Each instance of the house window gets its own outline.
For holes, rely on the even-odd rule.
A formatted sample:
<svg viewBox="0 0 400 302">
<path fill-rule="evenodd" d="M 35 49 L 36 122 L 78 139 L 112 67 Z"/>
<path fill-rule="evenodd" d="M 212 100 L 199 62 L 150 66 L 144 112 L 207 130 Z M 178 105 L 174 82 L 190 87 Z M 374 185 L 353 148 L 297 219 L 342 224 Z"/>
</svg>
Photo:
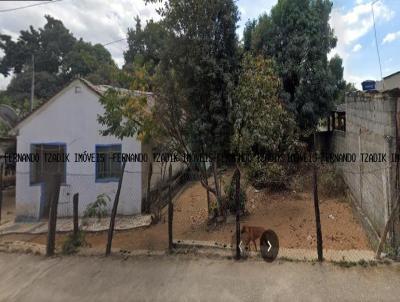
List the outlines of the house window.
<svg viewBox="0 0 400 302">
<path fill-rule="evenodd" d="M 96 164 L 96 181 L 118 181 L 121 171 L 121 163 L 119 160 L 120 156 L 117 156 L 117 154 L 121 154 L 121 145 L 97 145 L 96 148 L 96 153 L 98 157 Z"/>
<path fill-rule="evenodd" d="M 328 131 L 335 130 L 346 132 L 346 112 L 342 111 L 333 111 L 331 115 L 328 120 Z"/>
</svg>

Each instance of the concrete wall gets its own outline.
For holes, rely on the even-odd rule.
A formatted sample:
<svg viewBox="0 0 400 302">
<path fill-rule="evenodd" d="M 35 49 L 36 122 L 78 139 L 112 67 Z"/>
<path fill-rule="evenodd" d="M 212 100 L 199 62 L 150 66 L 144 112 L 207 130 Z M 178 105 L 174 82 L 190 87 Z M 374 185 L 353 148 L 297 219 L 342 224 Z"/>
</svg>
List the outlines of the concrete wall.
<svg viewBox="0 0 400 302">
<path fill-rule="evenodd" d="M 380 236 L 384 228 L 396 198 L 395 184 L 396 184 L 395 164 L 390 162 L 390 154 L 396 152 L 396 99 L 381 95 L 359 94 L 346 97 L 345 112 L 346 110 L 346 132 L 338 131 L 333 132 L 331 145 L 332 151 L 336 153 L 355 153 L 358 161 L 350 163 L 336 163 L 337 167 L 343 172 L 343 176 L 358 206 L 368 219 L 376 233 Z M 367 163 L 361 161 L 361 153 L 384 153 L 388 155 L 387 162 L 376 163 Z"/>
<path fill-rule="evenodd" d="M 376 89 L 380 91 L 396 89 L 394 88 L 400 88 L 400 73 L 397 73 L 393 75 L 385 78 L 384 78 L 383 82 L 381 81 L 377 81 L 376 84 Z"/>
<path fill-rule="evenodd" d="M 135 139 L 126 139 L 122 141 L 112 136 L 105 137 L 99 134 L 101 127 L 97 121 L 98 114 L 103 114 L 103 108 L 98 100 L 99 96 L 79 81 L 74 81 L 71 85 L 54 99 L 40 109 L 31 117 L 21 124 L 17 138 L 17 153 L 31 153 L 31 144 L 54 143 L 62 143 L 66 145 L 66 152 L 71 154 L 70 162 L 66 165 L 66 184 L 61 188 L 59 206 L 59 216 L 72 216 L 72 197 L 75 192 L 80 194 L 79 211 L 81 215 L 88 204 L 94 201 L 99 194 L 106 193 L 114 200 L 118 184 L 117 182 L 100 183 L 95 181 L 95 162 L 74 162 L 74 153 L 82 153 L 86 151 L 90 153 L 95 153 L 95 146 L 101 144 L 122 144 L 122 153 L 141 153 L 141 143 Z M 16 169 L 16 214 L 20 217 L 27 217 L 38 218 L 41 200 L 43 200 L 43 185 L 30 185 L 30 163 L 18 163 Z M 120 197 L 119 214 L 129 215 L 141 212 L 142 186 L 142 167 L 140 163 L 127 163 Z M 75 87 L 80 87 L 80 93 L 76 91 Z"/>
</svg>

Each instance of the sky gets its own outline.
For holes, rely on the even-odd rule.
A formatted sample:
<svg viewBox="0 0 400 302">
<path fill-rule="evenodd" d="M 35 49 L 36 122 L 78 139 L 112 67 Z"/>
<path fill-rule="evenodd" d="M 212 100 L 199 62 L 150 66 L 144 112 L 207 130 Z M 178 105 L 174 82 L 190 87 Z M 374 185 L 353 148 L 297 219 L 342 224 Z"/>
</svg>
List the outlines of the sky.
<svg viewBox="0 0 400 302">
<path fill-rule="evenodd" d="M 0 34 L 10 35 L 16 40 L 20 30 L 25 30 L 32 24 L 35 28 L 42 27 L 45 23 L 44 15 L 48 14 L 62 21 L 67 28 L 78 38 L 82 37 L 86 41 L 103 44 L 126 37 L 127 27 L 134 27 L 134 16 L 139 15 L 142 20 L 158 19 L 155 5 L 145 5 L 144 0 L 58 0 L 53 3 L 12 11 L 2 12 L 2 10 L 35 4 L 39 3 L 35 1 L 0 1 Z M 359 89 L 361 81 L 369 79 L 377 80 L 381 77 L 375 39 L 371 6 L 371 0 L 333 0 L 333 6 L 330 23 L 338 39 L 337 47 L 329 55 L 339 54 L 344 60 L 344 78 L 348 81 L 354 83 Z M 386 76 L 400 70 L 400 0 L 377 0 L 374 5 L 378 47 L 381 59 L 382 73 Z M 259 15 L 270 12 L 271 8 L 276 4 L 277 0 L 236 0 L 241 16 L 237 35 L 242 36 L 243 28 L 247 20 L 258 18 Z M 123 65 L 123 53 L 127 47 L 126 40 L 106 46 L 119 66 Z M 5 89 L 10 79 L 0 75 L 0 89 Z"/>
</svg>

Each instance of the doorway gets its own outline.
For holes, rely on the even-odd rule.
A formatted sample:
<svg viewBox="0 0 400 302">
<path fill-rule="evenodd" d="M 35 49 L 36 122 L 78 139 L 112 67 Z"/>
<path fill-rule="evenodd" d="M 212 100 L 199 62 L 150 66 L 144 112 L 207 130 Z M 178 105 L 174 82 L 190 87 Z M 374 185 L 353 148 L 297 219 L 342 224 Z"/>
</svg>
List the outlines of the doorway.
<svg viewBox="0 0 400 302">
<path fill-rule="evenodd" d="M 31 164 L 31 168 L 30 179 L 31 185 L 40 184 L 42 187 L 39 215 L 39 219 L 45 219 L 49 217 L 50 203 L 53 195 L 57 188 L 55 188 L 56 184 L 54 180 L 55 175 L 61 174 L 61 182 L 66 183 L 66 163 L 65 159 L 66 155 L 66 144 L 32 144 L 32 153 L 37 155 L 38 160 Z"/>
</svg>

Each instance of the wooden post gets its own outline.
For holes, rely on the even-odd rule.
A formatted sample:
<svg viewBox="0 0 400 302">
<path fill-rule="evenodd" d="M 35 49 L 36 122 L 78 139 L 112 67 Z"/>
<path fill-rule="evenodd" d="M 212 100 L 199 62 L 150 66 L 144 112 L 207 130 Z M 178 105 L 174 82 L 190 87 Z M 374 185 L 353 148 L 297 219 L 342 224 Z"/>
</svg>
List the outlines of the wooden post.
<svg viewBox="0 0 400 302">
<path fill-rule="evenodd" d="M 3 178 L 4 164 L 1 164 L 0 169 L 0 223 L 1 225 L 2 215 L 2 210 L 3 194 Z"/>
<path fill-rule="evenodd" d="M 318 190 L 317 169 L 316 165 L 314 165 L 313 176 L 313 183 L 314 203 L 315 212 L 316 224 L 317 244 L 318 260 L 318 261 L 322 262 L 323 260 L 323 248 L 322 235 L 320 217 L 319 201 L 318 196 Z"/>
<path fill-rule="evenodd" d="M 234 175 L 234 181 L 236 185 L 235 188 L 236 189 L 235 194 L 236 215 L 236 260 L 237 260 L 241 259 L 240 242 L 241 241 L 240 236 L 240 214 L 241 210 L 240 205 L 240 172 L 238 168 L 236 168 Z"/>
<path fill-rule="evenodd" d="M 78 235 L 79 229 L 78 213 L 79 199 L 79 193 L 76 193 L 73 197 L 73 224 L 74 230 L 73 228 L 73 233 L 75 237 Z"/>
<path fill-rule="evenodd" d="M 168 196 L 168 248 L 170 252 L 173 250 L 173 214 L 174 208 L 173 210 L 172 194 L 171 190 L 172 178 L 172 164 L 170 164 L 169 171 L 169 177 Z"/>
<path fill-rule="evenodd" d="M 54 177 L 50 176 L 49 181 L 45 183 L 49 186 L 45 189 L 51 189 L 50 200 L 50 208 L 48 224 L 48 234 L 47 239 L 46 256 L 53 256 L 55 249 L 55 243 L 56 231 L 57 219 L 58 203 L 61 181 L 61 174 L 57 173 Z"/>
<path fill-rule="evenodd" d="M 116 217 L 119 200 L 122 184 L 124 172 L 125 171 L 126 161 L 124 161 L 122 167 L 118 185 L 118 187 L 114 202 L 110 219 L 110 224 L 108 232 L 108 237 L 107 242 L 106 251 L 105 255 L 108 256 L 111 254 L 112 241 L 115 224 L 115 219 Z"/>
<path fill-rule="evenodd" d="M 150 207 L 151 201 L 150 197 L 151 191 L 151 182 L 153 171 L 153 165 L 151 161 L 149 164 L 148 176 L 147 181 L 147 190 L 146 199 L 146 203 L 144 211 L 146 213 L 150 213 Z"/>
<path fill-rule="evenodd" d="M 400 194 L 398 198 L 397 197 L 396 205 L 393 209 L 391 214 L 386 224 L 380 240 L 380 242 L 376 252 L 376 259 L 380 259 L 383 248 L 386 241 L 386 238 L 390 227 L 393 222 L 394 219 L 398 214 L 400 207 Z"/>
</svg>

